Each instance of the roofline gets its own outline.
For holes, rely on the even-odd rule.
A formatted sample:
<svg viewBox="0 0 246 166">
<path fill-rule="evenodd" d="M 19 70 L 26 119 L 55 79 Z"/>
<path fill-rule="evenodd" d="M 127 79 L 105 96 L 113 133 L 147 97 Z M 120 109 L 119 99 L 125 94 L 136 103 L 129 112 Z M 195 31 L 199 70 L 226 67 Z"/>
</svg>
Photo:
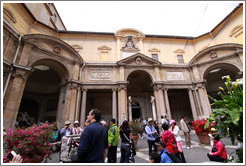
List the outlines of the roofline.
<svg viewBox="0 0 246 166">
<path fill-rule="evenodd" d="M 59 31 L 43 23 L 36 19 L 36 18 L 31 12 L 25 4 L 26 3 L 21 3 L 21 5 L 25 8 L 28 13 L 32 18 L 33 20 L 42 25 L 56 32 Z"/>
<path fill-rule="evenodd" d="M 230 12 L 216 27 L 215 25 L 215 29 L 214 27 L 210 32 L 211 33 L 214 31 L 224 22 L 234 13 L 243 5 L 243 3 L 239 3 L 239 5 L 233 9 L 234 10 Z M 202 36 L 202 35 L 201 34 L 201 36 Z"/>
<path fill-rule="evenodd" d="M 53 6 L 61 21 L 61 22 L 63 25 L 65 29 L 66 31 L 67 29 L 60 16 L 59 13 L 56 8 L 54 4 L 55 3 L 51 3 Z"/>
<path fill-rule="evenodd" d="M 81 31 L 68 31 L 65 26 L 57 10 L 56 9 L 54 4 L 52 3 L 57 13 L 60 18 L 60 19 L 66 30 L 57 30 L 37 20 L 27 7 L 25 4 L 26 3 L 21 3 L 22 5 L 27 11 L 34 20 L 39 23 L 50 29 L 54 30 L 55 32 L 62 33 L 77 34 L 81 34 L 98 35 L 105 35 L 114 36 L 115 34 L 116 33 L 106 32 L 99 32 Z M 239 3 L 239 5 L 232 10 L 218 25 L 209 32 L 206 33 L 196 37 L 186 36 L 180 36 L 162 35 L 156 35 L 146 34 L 145 37 L 163 38 L 179 39 L 183 39 L 192 40 L 197 39 L 203 36 L 205 36 L 213 32 L 214 31 L 234 13 L 242 6 L 243 6 L 243 3 Z"/>
</svg>

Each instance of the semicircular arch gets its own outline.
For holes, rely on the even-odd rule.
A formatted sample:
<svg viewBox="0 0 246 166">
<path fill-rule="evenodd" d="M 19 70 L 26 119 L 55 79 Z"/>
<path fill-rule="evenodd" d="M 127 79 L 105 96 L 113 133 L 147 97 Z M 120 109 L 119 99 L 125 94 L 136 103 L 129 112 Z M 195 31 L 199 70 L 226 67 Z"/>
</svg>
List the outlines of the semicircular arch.
<svg viewBox="0 0 246 166">
<path fill-rule="evenodd" d="M 36 40 L 37 41 L 42 41 L 40 40 L 47 41 L 51 41 L 61 46 L 62 49 L 66 49 L 67 50 L 72 54 L 69 54 L 75 58 L 73 59 L 76 59 L 79 63 L 83 63 L 84 61 L 78 52 L 70 45 L 64 41 L 58 38 L 52 36 L 41 34 L 27 34 L 23 36 L 23 40 L 27 42 L 31 42 L 31 43 Z"/>
<path fill-rule="evenodd" d="M 133 70 L 128 73 L 125 78 L 125 81 L 127 81 L 129 76 L 133 73 L 136 72 L 142 72 L 146 74 L 151 80 L 152 84 L 155 80 L 154 81 L 154 77 L 149 71 L 143 70 L 139 69 L 141 70 L 137 69 L 139 70 Z"/>
<path fill-rule="evenodd" d="M 69 71 L 68 66 L 64 63 L 54 58 L 50 57 L 40 57 L 35 59 L 30 62 L 29 62 L 28 66 L 34 68 L 36 67 L 34 66 L 42 65 L 47 66 L 55 71 L 59 76 L 62 81 L 63 81 L 70 78 L 71 74 Z"/>
<path fill-rule="evenodd" d="M 201 51 L 197 54 L 190 60 L 189 65 L 192 65 L 194 63 L 200 58 L 205 55 L 210 53 L 211 51 L 215 51 L 227 49 L 232 49 L 230 50 L 236 51 L 236 49 L 243 49 L 243 45 L 234 43 L 226 43 L 224 44 L 219 44 L 214 46 L 208 47 Z"/>
</svg>

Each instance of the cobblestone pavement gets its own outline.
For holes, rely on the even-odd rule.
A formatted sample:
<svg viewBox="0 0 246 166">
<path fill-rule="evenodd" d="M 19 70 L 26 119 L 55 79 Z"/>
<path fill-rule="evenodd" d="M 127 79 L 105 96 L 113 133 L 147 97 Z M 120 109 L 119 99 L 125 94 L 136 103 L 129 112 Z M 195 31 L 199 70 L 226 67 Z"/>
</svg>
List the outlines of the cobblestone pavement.
<svg viewBox="0 0 246 166">
<path fill-rule="evenodd" d="M 210 147 L 209 145 L 201 145 L 200 146 L 199 141 L 193 130 L 191 133 L 192 146 L 194 147 L 191 149 L 187 149 L 185 146 L 185 141 L 184 136 L 182 133 L 181 136 L 183 145 L 183 149 L 185 157 L 187 163 L 210 163 L 209 159 L 208 159 L 207 155 L 208 151 L 209 153 Z M 148 163 L 149 161 L 148 150 L 148 146 L 147 142 L 146 135 L 144 135 L 143 139 L 139 138 L 137 146 L 138 149 L 137 154 L 135 157 L 135 162 L 138 163 Z M 225 144 L 227 152 L 228 155 L 236 149 L 236 146 L 231 144 L 231 141 L 229 137 L 228 136 L 226 137 L 221 139 L 224 144 Z M 50 159 L 49 158 L 48 163 L 59 163 L 59 152 L 54 152 L 51 156 L 52 159 Z M 117 163 L 119 163 L 121 154 L 120 153 L 120 144 L 118 145 L 117 154 Z M 107 158 L 106 161 L 107 163 Z"/>
</svg>

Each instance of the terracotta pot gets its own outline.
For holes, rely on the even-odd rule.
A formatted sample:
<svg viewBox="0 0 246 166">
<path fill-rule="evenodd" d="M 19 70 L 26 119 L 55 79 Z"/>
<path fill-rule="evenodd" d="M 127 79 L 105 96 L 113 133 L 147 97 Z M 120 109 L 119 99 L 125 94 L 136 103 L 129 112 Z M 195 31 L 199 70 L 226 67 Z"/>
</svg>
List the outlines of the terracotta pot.
<svg viewBox="0 0 246 166">
<path fill-rule="evenodd" d="M 201 144 L 210 144 L 210 137 L 208 136 L 209 132 L 204 132 L 200 133 L 196 133 L 199 140 Z"/>
</svg>

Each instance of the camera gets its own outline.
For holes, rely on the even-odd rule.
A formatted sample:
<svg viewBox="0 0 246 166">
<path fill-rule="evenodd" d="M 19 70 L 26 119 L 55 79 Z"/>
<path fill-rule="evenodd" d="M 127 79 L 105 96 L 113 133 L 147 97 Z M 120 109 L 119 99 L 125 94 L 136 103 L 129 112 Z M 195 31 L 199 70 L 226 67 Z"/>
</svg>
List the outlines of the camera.
<svg viewBox="0 0 246 166">
<path fill-rule="evenodd" d="M 8 159 L 10 160 L 14 159 L 12 158 L 17 155 L 14 151 L 11 151 L 7 156 Z"/>
</svg>

